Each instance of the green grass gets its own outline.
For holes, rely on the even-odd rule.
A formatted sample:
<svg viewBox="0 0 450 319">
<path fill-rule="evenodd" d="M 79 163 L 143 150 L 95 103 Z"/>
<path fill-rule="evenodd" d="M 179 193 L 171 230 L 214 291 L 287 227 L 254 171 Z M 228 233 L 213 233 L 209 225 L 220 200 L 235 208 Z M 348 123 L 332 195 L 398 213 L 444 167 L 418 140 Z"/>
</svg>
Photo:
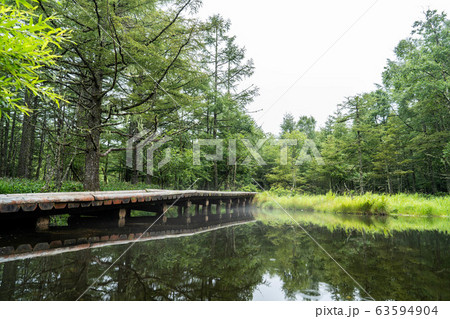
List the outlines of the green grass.
<svg viewBox="0 0 450 319">
<path fill-rule="evenodd" d="M 362 216 L 346 214 L 307 212 L 290 212 L 289 215 L 285 212 L 279 209 L 273 210 L 263 210 L 256 211 L 255 216 L 257 220 L 270 225 L 281 225 L 286 224 L 295 226 L 297 222 L 303 225 L 315 225 L 325 227 L 331 231 L 338 229 L 343 229 L 347 231 L 353 231 L 364 232 L 368 234 L 383 234 L 388 236 L 395 232 L 400 232 L 413 230 L 420 231 L 438 231 L 444 233 L 450 232 L 450 218 L 444 217 L 423 217 L 417 216 L 413 217 L 409 216 Z"/>
<path fill-rule="evenodd" d="M 450 196 L 437 197 L 414 194 L 381 195 L 368 193 L 364 195 L 356 196 L 344 195 L 340 196 L 330 193 L 326 195 L 297 195 L 291 196 L 285 195 L 277 196 L 275 193 L 265 192 L 257 195 L 256 200 L 257 204 L 262 208 L 280 208 L 280 206 L 289 211 L 307 211 L 328 212 L 381 215 L 404 215 L 427 216 L 450 216 Z"/>
<path fill-rule="evenodd" d="M 53 182 L 46 186 L 45 181 L 14 178 L 0 178 L 0 194 L 32 193 L 37 193 L 58 192 L 58 189 Z M 150 185 L 143 183 L 133 184 L 126 182 L 113 182 L 109 183 L 101 183 L 101 191 L 136 190 L 154 188 Z M 79 192 L 83 191 L 83 186 L 81 182 L 67 181 L 62 184 L 60 192 Z"/>
<path fill-rule="evenodd" d="M 56 186 L 53 182 L 46 186 L 45 181 L 39 180 L 34 180 L 14 178 L 0 178 L 0 194 L 32 193 L 54 192 L 58 191 Z M 63 182 L 60 192 L 75 192 L 83 190 L 83 185 L 80 183 L 71 181 Z"/>
<path fill-rule="evenodd" d="M 108 191 L 129 190 L 140 190 L 156 188 L 154 185 L 150 185 L 145 183 L 142 183 L 132 184 L 128 182 L 118 181 L 116 182 L 104 183 L 102 182 L 100 186 L 101 190 L 104 191 Z"/>
</svg>

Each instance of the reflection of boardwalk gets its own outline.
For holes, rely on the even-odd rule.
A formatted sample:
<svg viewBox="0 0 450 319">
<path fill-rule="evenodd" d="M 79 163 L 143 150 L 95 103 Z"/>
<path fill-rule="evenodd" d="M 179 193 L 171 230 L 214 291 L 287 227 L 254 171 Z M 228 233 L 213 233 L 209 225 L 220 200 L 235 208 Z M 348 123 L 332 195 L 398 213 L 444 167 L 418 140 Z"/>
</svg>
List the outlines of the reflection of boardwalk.
<svg viewBox="0 0 450 319">
<path fill-rule="evenodd" d="M 184 191 L 152 190 L 141 190 L 136 191 L 94 192 L 68 193 L 22 194 L 14 194 L 0 195 L 0 222 L 2 226 L 16 224 L 23 225 L 31 223 L 39 229 L 44 230 L 48 228 L 50 216 L 68 214 L 75 216 L 87 215 L 116 218 L 124 220 L 131 210 L 141 210 L 162 214 L 172 205 L 178 207 L 179 216 L 185 216 L 188 223 L 195 210 L 195 215 L 200 215 L 199 209 L 206 220 L 211 213 L 212 204 L 218 212 L 223 207 L 228 215 L 233 211 L 245 210 L 252 203 L 255 193 L 245 192 Z"/>
<path fill-rule="evenodd" d="M 210 209 L 211 205 L 205 205 L 196 204 L 195 212 L 191 215 L 187 201 L 183 206 L 178 206 L 178 216 L 173 218 L 159 215 L 148 217 L 127 217 L 123 219 L 97 218 L 78 216 L 74 218 L 69 218 L 69 226 L 49 227 L 43 230 L 25 232 L 21 231 L 6 231 L 0 232 L 0 262 L 48 255 L 118 244 L 125 244 L 138 241 L 145 241 L 173 237 L 184 236 L 249 222 L 253 220 L 250 206 L 236 206 L 230 211 L 226 207 L 222 208 L 217 202 L 214 210 Z M 107 212 L 104 216 L 111 216 Z M 146 232 L 150 226 L 152 227 Z"/>
</svg>

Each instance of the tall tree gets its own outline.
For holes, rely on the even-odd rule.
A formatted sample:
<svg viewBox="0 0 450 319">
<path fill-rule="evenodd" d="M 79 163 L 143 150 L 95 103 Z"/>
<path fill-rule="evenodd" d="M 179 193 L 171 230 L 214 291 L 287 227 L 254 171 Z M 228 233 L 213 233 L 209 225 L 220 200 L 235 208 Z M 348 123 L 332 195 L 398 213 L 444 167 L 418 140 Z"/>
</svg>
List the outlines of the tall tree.
<svg viewBox="0 0 450 319">
<path fill-rule="evenodd" d="M 56 79 L 70 95 L 67 98 L 77 110 L 77 120 L 70 124 L 74 133 L 85 141 L 83 151 L 85 155 L 84 186 L 85 190 L 99 190 L 100 158 L 117 149 L 104 149 L 101 144 L 101 136 L 105 130 L 123 126 L 129 114 L 141 114 L 151 111 L 160 99 L 169 99 L 161 95 L 174 94 L 166 89 L 170 84 L 170 75 L 183 58 L 183 54 L 189 45 L 196 26 L 181 17 L 183 11 L 196 9 L 199 3 L 195 0 L 175 1 L 158 1 L 154 0 L 121 2 L 102 0 L 80 1 L 63 1 L 59 4 L 40 2 L 40 8 L 48 15 L 57 14 L 63 18 L 52 22 L 56 25 L 67 27 L 73 30 L 73 43 L 65 44 L 61 52 L 62 56 Z M 178 92 L 182 88 L 178 85 Z"/>
<path fill-rule="evenodd" d="M 201 62 L 205 70 L 210 76 L 211 80 L 208 86 L 208 94 L 206 112 L 206 134 L 213 139 L 223 137 L 236 120 L 234 116 L 237 113 L 245 112 L 245 107 L 257 95 L 258 89 L 252 85 L 242 88 L 242 81 L 252 75 L 254 71 L 253 60 L 246 60 L 245 49 L 240 47 L 235 43 L 236 37 L 228 35 L 231 24 L 229 20 L 225 20 L 221 15 L 215 15 L 210 17 L 204 27 L 204 35 L 203 52 Z M 217 161 L 213 161 L 213 189 L 219 188 L 219 170 Z"/>
<path fill-rule="evenodd" d="M 412 154 L 420 166 L 425 178 L 424 185 L 428 190 L 434 193 L 443 189 L 450 192 L 449 173 L 449 167 L 443 151 L 450 138 L 450 23 L 445 14 L 432 10 L 426 10 L 424 21 L 418 21 L 414 24 L 411 37 L 400 42 L 395 51 L 396 55 L 396 60 L 389 61 L 386 70 L 383 74 L 384 82 L 396 104 L 395 110 L 397 115 L 403 124 L 410 132 L 409 137 L 414 145 L 411 149 Z"/>
</svg>

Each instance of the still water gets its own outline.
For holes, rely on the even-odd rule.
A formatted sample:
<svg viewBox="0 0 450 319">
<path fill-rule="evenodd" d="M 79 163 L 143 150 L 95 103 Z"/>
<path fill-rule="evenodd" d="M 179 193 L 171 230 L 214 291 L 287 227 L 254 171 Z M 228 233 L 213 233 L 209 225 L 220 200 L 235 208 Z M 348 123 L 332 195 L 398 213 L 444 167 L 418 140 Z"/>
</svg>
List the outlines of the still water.
<svg viewBox="0 0 450 319">
<path fill-rule="evenodd" d="M 187 236 L 169 236 L 156 240 L 98 247 L 51 255 L 0 262 L 0 300 L 76 300 L 106 269 L 110 268 L 81 299 L 86 300 L 369 300 L 369 296 L 326 255 L 299 226 L 280 212 L 256 212 L 255 221 L 247 223 L 194 233 Z M 297 220 L 353 277 L 375 300 L 450 300 L 450 240 L 448 219 L 383 218 L 311 213 L 294 215 Z M 132 246 L 117 263 L 112 264 L 130 245 Z"/>
</svg>

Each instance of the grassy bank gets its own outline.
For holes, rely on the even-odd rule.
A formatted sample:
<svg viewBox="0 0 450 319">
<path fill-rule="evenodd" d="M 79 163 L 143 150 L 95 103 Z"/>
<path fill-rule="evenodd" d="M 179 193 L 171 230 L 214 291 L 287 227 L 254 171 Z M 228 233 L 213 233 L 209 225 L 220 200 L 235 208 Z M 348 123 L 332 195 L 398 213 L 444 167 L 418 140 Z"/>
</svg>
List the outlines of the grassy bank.
<svg viewBox="0 0 450 319">
<path fill-rule="evenodd" d="M 275 193 L 265 192 L 257 195 L 256 200 L 257 204 L 262 208 L 280 208 L 278 204 L 288 211 L 308 211 L 327 212 L 350 213 L 385 215 L 406 215 L 429 216 L 450 216 L 450 196 L 437 197 L 414 194 L 403 194 L 389 195 L 367 194 L 359 196 L 353 196 L 347 195 L 339 196 L 330 193 L 326 195 L 309 195 L 277 196 Z"/>
</svg>

